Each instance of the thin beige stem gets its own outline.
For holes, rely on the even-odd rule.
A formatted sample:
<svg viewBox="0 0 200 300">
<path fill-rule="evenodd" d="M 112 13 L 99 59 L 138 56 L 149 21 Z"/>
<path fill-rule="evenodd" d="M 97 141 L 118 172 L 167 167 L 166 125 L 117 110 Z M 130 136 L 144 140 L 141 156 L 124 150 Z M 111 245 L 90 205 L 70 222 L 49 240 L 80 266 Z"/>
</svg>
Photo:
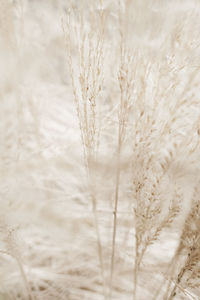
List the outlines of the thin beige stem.
<svg viewBox="0 0 200 300">
<path fill-rule="evenodd" d="M 133 284 L 134 284 L 133 289 L 133 300 L 136 300 L 137 298 L 137 289 L 138 273 L 138 264 L 139 266 L 138 257 L 138 244 L 137 233 L 134 234 L 136 234 L 135 249 L 135 253 L 134 268 L 133 279 L 134 277 Z"/>
<path fill-rule="evenodd" d="M 97 247 L 98 255 L 100 266 L 101 275 L 103 284 L 103 291 L 104 299 L 106 300 L 106 292 L 105 275 L 103 259 L 102 243 L 101 242 L 100 232 L 98 218 L 97 205 L 95 189 L 96 191 L 96 184 L 95 180 L 92 180 L 93 177 L 91 171 L 92 173 L 92 170 L 89 163 L 89 156 L 88 158 L 88 167 L 89 165 L 88 171 L 88 175 L 89 185 L 91 195 L 92 207 L 93 214 L 95 226 L 95 230 L 97 238 Z M 90 184 L 92 181 L 93 185 Z"/>
<path fill-rule="evenodd" d="M 103 283 L 103 289 L 104 299 L 106 299 L 106 295 L 105 282 L 105 274 L 103 260 L 102 246 L 101 241 L 99 228 L 98 217 L 95 202 L 96 202 L 94 198 L 93 200 L 93 213 L 95 225 L 95 229 L 97 237 L 97 244 L 99 260 L 100 263 L 101 275 Z"/>
<path fill-rule="evenodd" d="M 113 281 L 114 268 L 115 258 L 116 242 L 117 224 L 117 218 L 118 206 L 119 194 L 120 176 L 120 164 L 121 148 L 120 129 L 120 124 L 119 126 L 119 130 L 118 145 L 117 164 L 117 168 L 115 186 L 115 195 L 114 199 L 115 199 L 114 205 L 113 218 L 113 225 L 112 242 L 111 259 L 110 278 L 110 284 L 109 299 L 112 299 Z"/>
</svg>

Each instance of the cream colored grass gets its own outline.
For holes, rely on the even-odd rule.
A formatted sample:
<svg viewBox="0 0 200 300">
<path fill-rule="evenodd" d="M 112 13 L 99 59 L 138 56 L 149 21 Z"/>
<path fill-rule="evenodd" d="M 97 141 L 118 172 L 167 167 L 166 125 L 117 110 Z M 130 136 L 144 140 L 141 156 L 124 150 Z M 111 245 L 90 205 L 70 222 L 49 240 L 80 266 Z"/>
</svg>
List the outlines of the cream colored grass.
<svg viewBox="0 0 200 300">
<path fill-rule="evenodd" d="M 200 134 L 199 119 L 200 115 L 199 96 L 199 19 L 200 9 L 198 1 L 162 1 L 128 0 L 76 1 L 0 0 L 0 155 L 0 300 L 31 300 L 128 299 L 141 300 L 198 299 L 200 294 L 199 277 L 199 150 Z"/>
</svg>

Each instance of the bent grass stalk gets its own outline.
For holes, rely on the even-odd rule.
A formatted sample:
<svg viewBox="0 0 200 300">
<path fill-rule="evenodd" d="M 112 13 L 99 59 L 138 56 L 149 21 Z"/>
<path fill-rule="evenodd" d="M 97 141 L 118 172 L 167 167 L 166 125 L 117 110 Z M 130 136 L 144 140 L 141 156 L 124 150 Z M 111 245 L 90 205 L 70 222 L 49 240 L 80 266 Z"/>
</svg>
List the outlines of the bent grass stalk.
<svg viewBox="0 0 200 300">
<path fill-rule="evenodd" d="M 16 256 L 11 254 L 6 251 L 0 250 L 0 254 L 1 252 L 2 254 L 10 256 L 15 259 L 16 262 L 18 266 L 21 276 L 23 280 L 26 291 L 27 296 L 27 300 L 34 300 L 35 298 L 32 294 L 30 285 L 28 281 L 23 267 L 20 261 Z"/>
</svg>

